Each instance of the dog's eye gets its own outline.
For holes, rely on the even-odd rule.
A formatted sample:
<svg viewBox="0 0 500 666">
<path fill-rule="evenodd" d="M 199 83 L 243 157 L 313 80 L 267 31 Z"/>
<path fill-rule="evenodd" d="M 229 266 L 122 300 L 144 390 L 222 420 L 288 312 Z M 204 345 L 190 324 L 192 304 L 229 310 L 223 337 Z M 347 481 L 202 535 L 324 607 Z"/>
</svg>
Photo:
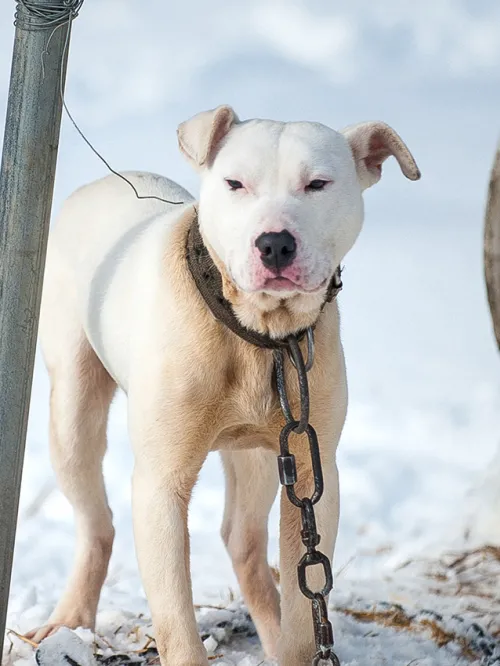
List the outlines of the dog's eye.
<svg viewBox="0 0 500 666">
<path fill-rule="evenodd" d="M 225 179 L 231 190 L 232 191 L 238 190 L 243 188 L 243 184 L 240 181 L 231 179 Z"/>
<path fill-rule="evenodd" d="M 305 187 L 306 191 L 311 191 L 322 190 L 328 182 L 328 181 L 320 179 L 314 179 Z"/>
</svg>

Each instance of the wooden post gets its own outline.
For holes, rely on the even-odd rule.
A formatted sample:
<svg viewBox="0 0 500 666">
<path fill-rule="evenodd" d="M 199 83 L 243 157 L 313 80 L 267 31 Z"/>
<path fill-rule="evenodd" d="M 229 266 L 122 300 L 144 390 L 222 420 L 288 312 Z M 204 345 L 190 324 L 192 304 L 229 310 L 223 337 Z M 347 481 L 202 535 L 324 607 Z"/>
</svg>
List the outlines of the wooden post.
<svg viewBox="0 0 500 666">
<path fill-rule="evenodd" d="M 62 106 L 61 90 L 64 85 L 72 12 L 71 3 L 66 0 L 30 0 L 29 10 L 19 1 L 16 15 L 17 19 L 0 178 L 0 661 L 2 656 L 24 453 L 37 334 L 42 283 L 53 191 Z"/>
<path fill-rule="evenodd" d="M 500 349 L 500 143 L 497 150 L 490 179 L 485 221 L 484 240 L 484 266 L 488 298 L 494 331 L 499 349 Z"/>
</svg>

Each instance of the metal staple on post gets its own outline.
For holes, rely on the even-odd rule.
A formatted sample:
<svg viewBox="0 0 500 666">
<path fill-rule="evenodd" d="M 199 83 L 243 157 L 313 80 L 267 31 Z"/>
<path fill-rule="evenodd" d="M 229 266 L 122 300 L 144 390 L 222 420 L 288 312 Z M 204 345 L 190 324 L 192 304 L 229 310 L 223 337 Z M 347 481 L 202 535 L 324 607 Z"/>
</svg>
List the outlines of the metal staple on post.
<svg viewBox="0 0 500 666">
<path fill-rule="evenodd" d="M 62 107 L 62 92 L 64 85 L 71 23 L 83 0 L 18 0 L 16 14 L 16 28 L 0 178 L 0 661 L 2 656 L 25 444 L 46 248 L 52 200 Z"/>
</svg>

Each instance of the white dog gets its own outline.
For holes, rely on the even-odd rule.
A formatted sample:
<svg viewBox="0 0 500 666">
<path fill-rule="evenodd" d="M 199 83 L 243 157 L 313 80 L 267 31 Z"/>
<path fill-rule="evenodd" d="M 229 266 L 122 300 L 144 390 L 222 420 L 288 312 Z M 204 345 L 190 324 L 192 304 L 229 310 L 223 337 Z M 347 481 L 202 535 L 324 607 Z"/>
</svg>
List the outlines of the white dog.
<svg viewBox="0 0 500 666">
<path fill-rule="evenodd" d="M 267 656 L 277 656 L 282 666 L 307 666 L 314 652 L 310 602 L 298 591 L 296 566 L 304 550 L 300 540 L 300 511 L 284 498 L 281 505 L 280 602 L 267 561 L 267 520 L 278 486 L 276 459 L 279 433 L 284 421 L 272 380 L 273 354 L 241 339 L 214 317 L 194 282 L 186 260 L 186 237 L 197 215 L 204 243 L 222 278 L 223 293 L 241 325 L 277 339 L 315 324 L 316 360 L 310 375 L 311 421 L 319 435 L 326 492 L 315 510 L 323 552 L 332 557 L 338 519 L 338 484 L 335 455 L 346 412 L 347 392 L 337 304 L 324 302 L 330 279 L 361 231 L 363 216 L 362 191 L 380 180 L 383 160 L 394 154 L 405 176 L 416 181 L 420 174 L 411 154 L 396 133 L 384 123 L 364 123 L 339 132 L 312 122 L 239 121 L 230 106 L 222 106 L 185 121 L 178 129 L 180 149 L 202 177 L 199 204 L 183 188 L 160 176 L 144 173 L 127 173 L 140 194 L 184 202 L 182 206 L 136 197 L 127 183 L 112 175 L 82 188 L 69 198 L 51 235 L 45 280 L 41 326 L 43 352 L 51 380 L 50 444 L 53 463 L 61 488 L 74 508 L 77 530 L 77 556 L 67 589 L 46 627 L 31 633 L 38 641 L 60 625 L 94 627 L 99 594 L 107 571 L 114 533 L 102 472 L 108 410 L 117 385 L 127 393 L 129 429 L 135 457 L 133 480 L 133 514 L 138 561 L 154 624 L 157 645 L 163 666 L 207 666 L 207 656 L 197 633 L 190 581 L 187 509 L 193 486 L 209 450 L 222 450 L 227 496 L 222 535 Z M 305 494 L 312 485 L 308 447 L 299 440 L 295 449 L 298 473 L 297 494 Z M 297 411 L 297 390 L 290 387 L 292 408 Z M 309 578 L 321 586 L 321 572 Z"/>
</svg>

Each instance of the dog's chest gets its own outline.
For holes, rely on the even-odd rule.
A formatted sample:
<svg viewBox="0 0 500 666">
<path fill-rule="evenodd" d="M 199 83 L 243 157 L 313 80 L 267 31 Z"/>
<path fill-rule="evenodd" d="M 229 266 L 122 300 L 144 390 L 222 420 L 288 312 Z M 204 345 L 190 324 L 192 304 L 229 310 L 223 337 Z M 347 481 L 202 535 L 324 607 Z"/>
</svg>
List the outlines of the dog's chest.
<svg viewBox="0 0 500 666">
<path fill-rule="evenodd" d="M 222 428 L 214 448 L 245 448 L 270 445 L 272 440 L 277 438 L 282 419 L 280 408 L 273 375 L 272 362 L 267 354 L 261 358 L 257 354 L 249 359 L 239 359 L 228 366 L 224 404 L 222 408 L 221 421 Z"/>
</svg>

